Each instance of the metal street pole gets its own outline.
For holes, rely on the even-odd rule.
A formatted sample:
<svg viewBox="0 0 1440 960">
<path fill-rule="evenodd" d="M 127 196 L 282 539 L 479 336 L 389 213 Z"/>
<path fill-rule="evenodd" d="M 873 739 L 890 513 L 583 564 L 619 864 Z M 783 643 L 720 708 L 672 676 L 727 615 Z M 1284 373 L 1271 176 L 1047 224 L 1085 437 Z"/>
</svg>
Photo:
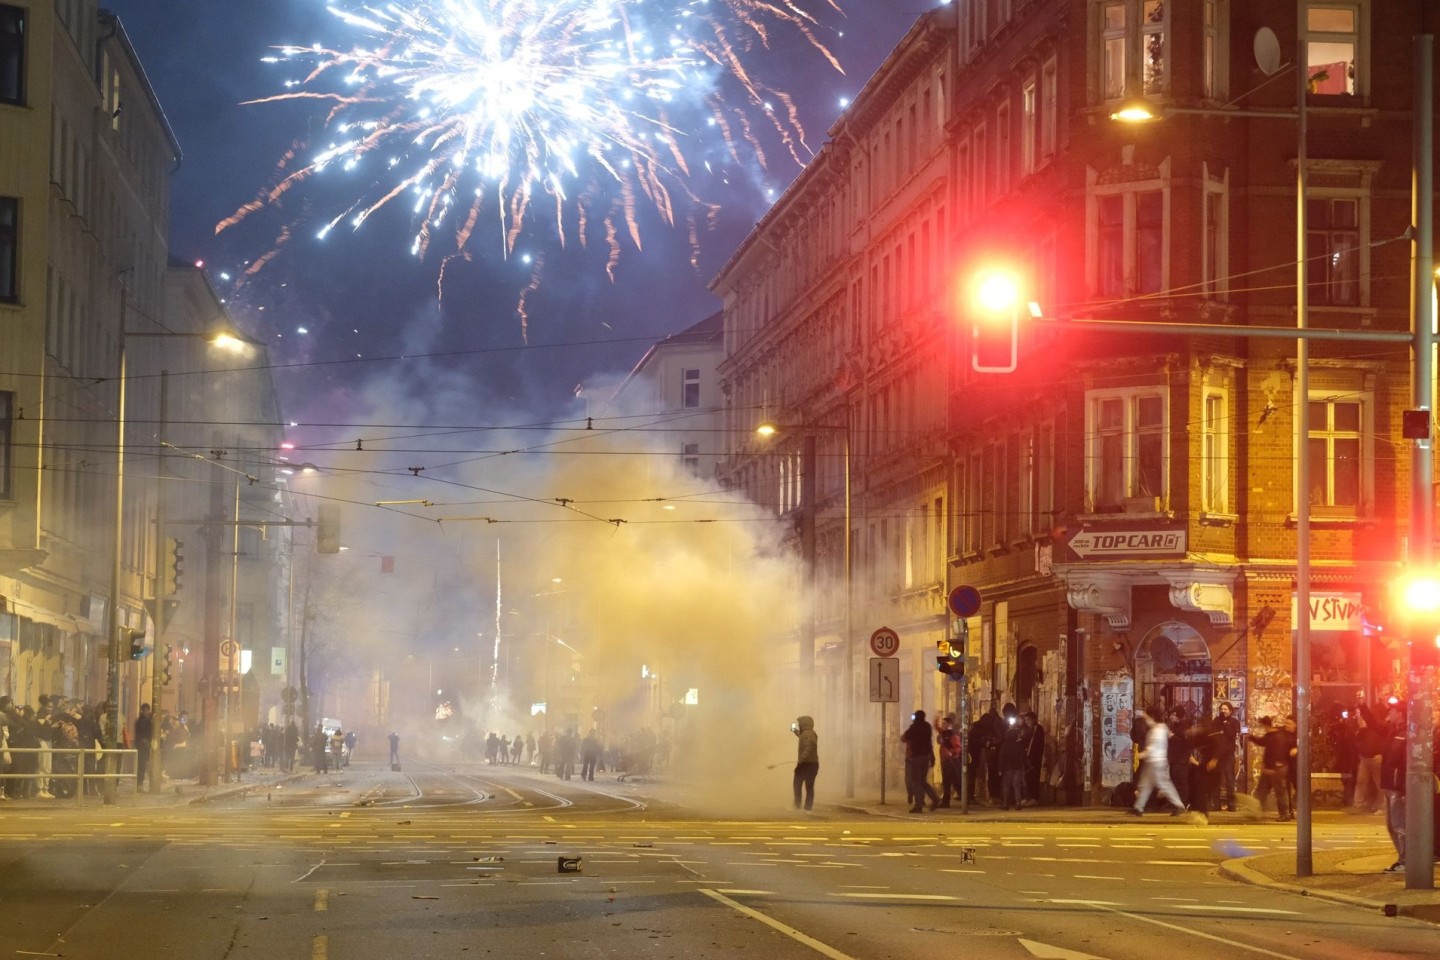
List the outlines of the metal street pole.
<svg viewBox="0 0 1440 960">
<path fill-rule="evenodd" d="M 123 558 L 124 473 L 127 388 L 127 365 L 125 330 L 127 305 L 125 288 L 122 283 L 120 294 L 118 338 L 118 361 L 117 426 L 113 545 L 109 601 L 106 616 L 106 643 L 108 651 L 107 687 L 108 702 L 107 707 L 108 728 L 103 743 L 107 750 L 115 750 L 119 745 L 120 715 L 120 658 L 121 654 L 119 608 L 121 597 L 121 578 Z M 108 777 L 103 784 L 103 802 L 113 805 L 116 794 L 116 780 Z M 117 765 L 114 753 L 107 754 L 106 773 L 115 773 Z"/>
<path fill-rule="evenodd" d="M 164 575 L 166 567 L 165 556 L 168 539 L 165 534 L 166 472 L 166 455 L 162 448 L 157 475 L 155 519 L 156 528 L 155 547 L 156 574 L 155 579 L 155 603 L 152 617 L 154 624 L 154 643 L 151 660 L 151 737 L 148 775 L 150 783 L 150 793 L 157 794 L 161 791 L 162 760 L 161 755 L 161 700 L 163 692 L 163 679 L 160 659 L 165 650 L 163 642 L 168 621 L 166 586 Z M 159 399 L 159 435 L 162 439 L 167 431 L 168 401 L 168 371 L 162 370 L 160 376 Z"/>
<path fill-rule="evenodd" d="M 1310 613 L 1310 465 L 1308 427 L 1309 381 L 1309 341 L 1302 336 L 1298 339 L 1293 412 L 1295 463 L 1296 553 L 1296 612 L 1294 662 L 1295 716 L 1297 733 L 1296 768 L 1297 803 L 1294 811 L 1297 826 L 1296 871 L 1300 878 L 1313 874 L 1311 787 L 1311 685 L 1312 681 Z M 1307 160 L 1308 113 L 1307 109 L 1309 77 L 1307 23 L 1309 0 L 1296 0 L 1297 191 L 1296 198 L 1296 328 L 1302 331 L 1308 327 Z"/>
<path fill-rule="evenodd" d="M 239 605 L 238 586 L 240 535 L 240 476 L 236 475 L 233 503 L 228 626 L 225 638 L 230 642 L 232 653 L 226 657 L 226 666 L 222 704 L 224 742 L 225 782 L 231 779 L 232 766 L 237 780 L 239 776 L 240 758 L 236 756 L 232 765 L 232 714 L 235 698 L 231 694 L 240 686 L 239 658 L 239 644 L 236 637 Z"/>
<path fill-rule="evenodd" d="M 201 714 L 203 759 L 200 768 L 201 785 L 212 786 L 218 781 L 220 756 L 219 701 L 221 677 L 219 668 L 221 631 L 221 599 L 224 594 L 221 539 L 224 514 L 224 489 L 218 478 L 210 481 L 209 513 L 205 527 L 206 557 L 202 651 L 203 673 L 200 681 L 202 702 Z M 220 442 L 218 434 L 213 437 L 217 450 Z"/>
<path fill-rule="evenodd" d="M 852 433 L 848 403 L 845 410 L 844 441 L 844 511 L 843 552 L 845 601 L 844 646 L 846 659 L 844 691 L 845 695 L 844 776 L 845 798 L 854 798 L 856 791 L 856 732 L 858 691 L 856 669 L 857 655 L 853 624 L 854 561 L 852 543 L 851 514 L 852 476 L 851 453 Z"/>
<path fill-rule="evenodd" d="M 1425 436 L 1412 439 L 1411 480 L 1410 566 L 1428 570 L 1434 559 L 1433 458 L 1433 422 L 1429 422 L 1433 404 L 1434 297 L 1433 68 L 1433 36 L 1424 34 L 1414 37 L 1415 63 L 1413 121 L 1412 205 L 1414 233 L 1412 255 L 1413 408 L 1426 414 Z M 1434 889 L 1433 782 L 1433 724 L 1432 705 L 1435 667 L 1416 665 L 1412 653 L 1408 679 L 1409 688 L 1406 790 L 1406 889 Z M 1414 637 L 1416 642 L 1433 643 L 1433 636 Z"/>
<path fill-rule="evenodd" d="M 816 567 L 816 504 L 817 498 L 816 455 L 816 435 L 807 431 L 802 438 L 800 525 L 801 551 L 809 603 L 800 623 L 797 667 L 800 687 L 799 696 L 803 701 L 813 697 L 815 618 L 818 601 L 816 590 L 818 579 Z"/>
</svg>

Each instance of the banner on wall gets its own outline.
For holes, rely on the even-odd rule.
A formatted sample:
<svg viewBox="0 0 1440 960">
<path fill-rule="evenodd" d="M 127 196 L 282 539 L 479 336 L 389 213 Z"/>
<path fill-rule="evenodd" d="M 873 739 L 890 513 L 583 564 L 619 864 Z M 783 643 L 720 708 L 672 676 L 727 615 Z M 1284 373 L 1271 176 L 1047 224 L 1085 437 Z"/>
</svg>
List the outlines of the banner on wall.
<svg viewBox="0 0 1440 960">
<path fill-rule="evenodd" d="M 1364 627 L 1364 609 L 1363 598 L 1360 593 L 1344 592 L 1313 591 L 1309 594 L 1310 630 L 1314 632 L 1361 632 Z M 1296 595 L 1292 592 L 1290 601 L 1292 633 L 1298 624 L 1297 603 Z"/>
<path fill-rule="evenodd" d="M 1100 682 L 1101 761 L 1101 784 L 1105 787 L 1114 787 L 1132 778 L 1132 744 L 1130 734 L 1133 712 L 1133 680 L 1128 673 L 1109 673 Z"/>
</svg>

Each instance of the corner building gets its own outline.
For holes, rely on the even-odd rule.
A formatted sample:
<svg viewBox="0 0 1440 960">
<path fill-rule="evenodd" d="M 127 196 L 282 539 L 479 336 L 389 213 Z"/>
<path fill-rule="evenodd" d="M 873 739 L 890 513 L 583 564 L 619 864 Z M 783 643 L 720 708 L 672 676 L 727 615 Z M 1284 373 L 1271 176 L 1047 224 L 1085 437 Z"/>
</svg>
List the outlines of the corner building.
<svg viewBox="0 0 1440 960">
<path fill-rule="evenodd" d="M 1296 397 L 1296 345 L 1292 340 L 1100 330 L 1021 320 L 1015 372 L 978 374 L 972 367 L 970 279 L 987 268 L 1011 272 L 1048 317 L 1255 326 L 1295 326 L 1298 127 L 1293 118 L 1246 116 L 1295 110 L 1295 74 L 1264 74 L 1253 55 L 1256 30 L 1270 28 L 1288 64 L 1302 31 L 1309 75 L 1306 222 L 1310 327 L 1408 331 L 1413 35 L 1424 29 L 1425 3 L 1313 2 L 1298 25 L 1294 4 L 1125 0 L 964 0 L 924 15 L 831 130 L 829 141 L 714 282 L 725 303 L 727 357 L 721 367 L 732 447 L 725 474 L 734 487 L 790 516 L 803 506 L 798 437 L 764 447 L 745 427 L 761 417 L 806 427 L 816 436 L 816 680 L 834 723 L 853 716 L 859 743 L 871 744 L 880 713 L 866 698 L 866 637 L 883 623 L 902 635 L 900 709 L 954 710 L 959 687 L 935 672 L 935 641 L 960 636 L 974 665 L 966 679 L 970 716 L 1004 702 L 1036 711 L 1051 737 L 1067 736 L 1082 779 L 1073 793 L 1097 800 L 1130 774 L 1129 718 L 1151 701 L 1209 714 L 1224 699 L 1248 722 L 1292 712 L 1297 442 L 1308 454 L 1314 711 L 1400 688 L 1404 653 L 1369 630 L 1405 550 L 1410 474 L 1399 422 L 1410 397 L 1408 346 L 1337 341 L 1311 343 L 1308 396 Z M 852 587 L 845 626 L 842 433 L 849 438 Z M 1119 106 L 1140 97 L 1171 113 L 1162 121 L 1133 127 L 1110 119 Z M 962 583 L 979 589 L 982 607 L 962 625 L 950 621 L 944 597 Z M 867 747 L 858 760 L 862 785 L 879 767 Z"/>
</svg>

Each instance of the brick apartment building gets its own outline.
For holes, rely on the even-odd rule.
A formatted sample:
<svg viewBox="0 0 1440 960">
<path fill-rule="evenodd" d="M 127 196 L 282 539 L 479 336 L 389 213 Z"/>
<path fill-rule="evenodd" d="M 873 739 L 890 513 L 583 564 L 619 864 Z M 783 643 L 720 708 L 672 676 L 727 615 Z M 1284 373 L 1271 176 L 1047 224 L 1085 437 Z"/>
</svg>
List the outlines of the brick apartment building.
<svg viewBox="0 0 1440 960">
<path fill-rule="evenodd" d="M 976 373 L 971 367 L 966 285 L 986 267 L 1014 271 L 1048 317 L 1280 326 L 1296 324 L 1296 122 L 1244 113 L 1295 109 L 1297 27 L 1294 3 L 1131 0 L 964 0 L 923 15 L 831 130 L 829 141 L 714 281 L 725 302 L 726 359 L 719 368 L 732 446 L 723 471 L 730 484 L 784 514 L 804 515 L 803 436 L 814 436 L 817 593 L 814 633 L 817 712 L 836 729 L 850 716 L 858 742 L 870 744 L 880 716 L 865 694 L 865 638 L 882 623 L 901 633 L 901 712 L 955 709 L 957 688 L 934 670 L 935 643 L 956 632 L 944 599 L 957 584 L 977 586 L 983 605 L 964 625 L 971 713 L 1004 702 L 1035 710 L 1049 731 L 1072 731 L 1089 796 L 1129 777 L 1129 715 L 1154 700 L 1207 712 L 1225 698 L 1247 719 L 1291 713 L 1296 568 L 1295 415 L 1303 416 L 1310 467 L 1311 613 L 1315 711 L 1399 685 L 1403 654 L 1366 629 L 1405 551 L 1410 461 L 1399 423 L 1410 396 L 1408 347 L 1347 341 L 1311 344 L 1308 397 L 1296 398 L 1296 346 L 1292 340 L 1102 332 L 1023 323 L 1014 373 Z M 1412 45 L 1428 14 L 1424 2 L 1316 1 L 1305 8 L 1309 132 L 1306 143 L 1309 325 L 1341 329 L 1409 329 Z M 1137 96 L 1163 107 L 1201 110 L 1134 127 L 1110 116 Z M 1262 26 L 1276 35 L 1283 64 L 1257 63 L 1254 38 Z M 749 430 L 761 418 L 794 426 L 767 445 Z M 853 575 L 844 574 L 844 503 L 850 504 Z M 865 750 L 861 778 L 876 768 Z"/>
</svg>

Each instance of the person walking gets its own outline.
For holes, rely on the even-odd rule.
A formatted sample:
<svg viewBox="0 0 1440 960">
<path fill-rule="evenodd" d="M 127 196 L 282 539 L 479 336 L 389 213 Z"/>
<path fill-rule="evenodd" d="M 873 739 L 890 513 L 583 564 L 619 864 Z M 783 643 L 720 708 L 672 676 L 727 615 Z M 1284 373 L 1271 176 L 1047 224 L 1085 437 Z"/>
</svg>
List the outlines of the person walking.
<svg viewBox="0 0 1440 960">
<path fill-rule="evenodd" d="M 940 719 L 937 737 L 940 754 L 941 776 L 941 800 L 938 806 L 946 808 L 950 807 L 952 794 L 958 800 L 960 796 L 962 764 L 964 760 L 960 735 L 952 713 Z"/>
<path fill-rule="evenodd" d="M 794 809 L 809 811 L 813 808 L 815 783 L 819 770 L 818 740 L 813 717 L 802 714 L 792 723 L 790 729 L 797 739 L 797 758 L 792 780 Z"/>
<path fill-rule="evenodd" d="M 137 793 L 143 790 L 146 778 L 148 776 L 155 728 L 150 704 L 142 703 L 139 708 L 139 712 L 134 724 L 134 735 L 137 754 L 136 785 Z"/>
<path fill-rule="evenodd" d="M 1406 756 L 1406 711 L 1403 703 L 1390 704 L 1386 720 L 1389 735 L 1382 745 L 1379 777 L 1380 785 L 1385 792 L 1386 828 L 1399 859 L 1384 871 L 1390 873 L 1404 873 L 1406 869 L 1406 779 L 1407 775 Z"/>
<path fill-rule="evenodd" d="M 1134 816 L 1143 816 L 1145 808 L 1152 794 L 1157 792 L 1172 805 L 1171 816 L 1178 816 L 1185 808 L 1169 776 L 1169 747 L 1170 731 L 1162 719 L 1163 715 L 1158 705 L 1152 704 L 1145 710 L 1149 721 L 1146 728 L 1144 749 L 1135 804 L 1129 812 Z"/>
<path fill-rule="evenodd" d="M 388 736 L 389 750 L 389 762 L 393 769 L 400 765 L 399 746 L 400 738 L 398 733 L 392 731 Z"/>
<path fill-rule="evenodd" d="M 581 766 L 581 778 L 585 781 L 594 781 L 596 768 L 601 750 L 600 740 L 595 729 L 590 729 L 580 744 Z M 515 742 L 522 743 L 518 735 Z"/>
<path fill-rule="evenodd" d="M 935 765 L 934 740 L 933 730 L 923 710 L 916 710 L 912 716 L 912 723 L 902 735 L 901 739 L 905 746 L 905 775 L 907 791 L 912 799 L 911 813 L 923 813 L 923 801 L 928 798 L 932 812 L 938 805 L 940 796 L 929 781 L 930 769 Z"/>
<path fill-rule="evenodd" d="M 1262 748 L 1262 774 L 1254 796 L 1263 809 L 1266 799 L 1272 791 L 1275 795 L 1279 821 L 1284 822 L 1295 819 L 1291 813 L 1289 774 L 1291 758 L 1295 751 L 1294 738 L 1283 727 L 1275 725 L 1270 717 L 1264 717 L 1261 722 L 1266 731 L 1260 735 L 1250 734 L 1248 739 Z"/>
</svg>

